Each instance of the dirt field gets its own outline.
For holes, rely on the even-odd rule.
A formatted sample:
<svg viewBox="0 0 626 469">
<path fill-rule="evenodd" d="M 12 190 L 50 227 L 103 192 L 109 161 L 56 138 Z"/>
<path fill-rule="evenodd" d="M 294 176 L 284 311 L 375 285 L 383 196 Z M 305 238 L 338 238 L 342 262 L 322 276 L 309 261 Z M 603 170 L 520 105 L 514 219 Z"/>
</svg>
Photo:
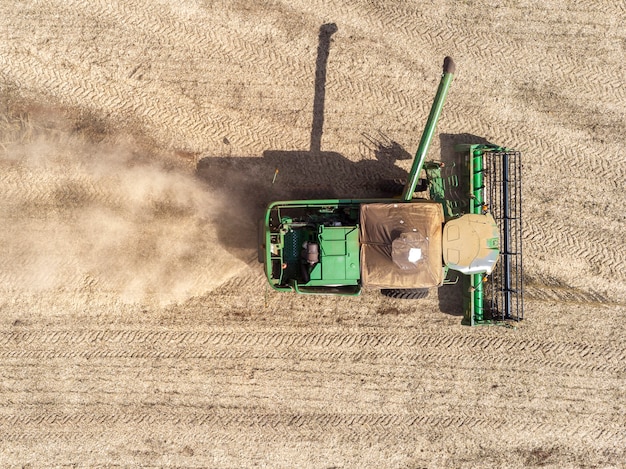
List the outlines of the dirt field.
<svg viewBox="0 0 626 469">
<path fill-rule="evenodd" d="M 626 195 L 626 35 L 624 2 L 608 1 L 325 1 L 140 1 L 32 0 L 0 3 L 0 467 L 408 467 L 626 467 Z M 461 327 L 457 292 L 441 289 L 422 301 L 390 300 L 371 290 L 356 299 L 289 296 L 269 292 L 256 259 L 256 219 L 264 203 L 277 198 L 319 195 L 371 195 L 379 178 L 401 175 L 408 169 L 436 89 L 444 55 L 455 57 L 458 69 L 428 157 L 446 160 L 454 143 L 488 141 L 523 151 L 526 318 L 517 328 Z"/>
</svg>

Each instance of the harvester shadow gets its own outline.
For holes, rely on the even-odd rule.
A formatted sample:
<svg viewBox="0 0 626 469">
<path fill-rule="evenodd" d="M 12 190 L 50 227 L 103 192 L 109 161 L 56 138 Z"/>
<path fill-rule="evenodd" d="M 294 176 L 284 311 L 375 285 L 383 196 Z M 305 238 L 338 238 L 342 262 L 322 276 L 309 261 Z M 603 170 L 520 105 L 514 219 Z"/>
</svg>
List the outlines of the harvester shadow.
<svg viewBox="0 0 626 469">
<path fill-rule="evenodd" d="M 362 135 L 376 158 L 355 162 L 336 152 L 321 151 L 324 118 L 326 75 L 332 35 L 338 30 L 335 23 L 321 25 L 319 31 L 313 103 L 313 115 L 309 150 L 296 151 L 270 150 L 264 151 L 262 157 L 204 157 L 197 163 L 196 173 L 220 199 L 217 217 L 218 240 L 236 256 L 246 261 L 254 258 L 258 243 L 257 230 L 265 208 L 271 201 L 330 198 L 363 198 L 388 196 L 380 183 L 382 178 L 392 179 L 406 177 L 406 172 L 395 166 L 395 161 L 412 157 L 398 144 L 381 133 L 375 137 Z"/>
<path fill-rule="evenodd" d="M 217 199 L 216 219 L 217 232 L 219 243 L 239 258 L 248 262 L 255 256 L 258 242 L 257 235 L 258 224 L 264 213 L 265 208 L 270 202 L 282 200 L 390 197 L 399 194 L 390 194 L 381 180 L 406 178 L 406 171 L 396 166 L 394 161 L 407 158 L 397 143 L 381 135 L 378 140 L 367 137 L 377 158 L 355 162 L 336 152 L 266 150 L 261 157 L 204 157 L 197 163 L 196 176 L 206 184 L 208 189 Z"/>
</svg>

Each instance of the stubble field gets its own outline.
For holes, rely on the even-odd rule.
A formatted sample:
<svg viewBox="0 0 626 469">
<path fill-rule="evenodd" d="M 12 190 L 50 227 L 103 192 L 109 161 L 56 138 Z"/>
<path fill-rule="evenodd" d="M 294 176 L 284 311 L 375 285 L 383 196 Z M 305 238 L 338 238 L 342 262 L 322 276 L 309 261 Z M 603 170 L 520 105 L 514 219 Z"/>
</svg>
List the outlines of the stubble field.
<svg viewBox="0 0 626 469">
<path fill-rule="evenodd" d="M 0 3 L 0 399 L 0 467 L 160 467 L 623 467 L 626 456 L 626 326 L 626 195 L 626 66 L 626 11 L 620 2 L 442 1 L 433 2 L 345 1 L 117 1 L 48 0 Z M 458 68 L 428 157 L 446 160 L 454 143 L 487 141 L 523 151 L 525 320 L 516 327 L 467 328 L 460 324 L 458 291 L 442 289 L 419 301 L 391 300 L 369 290 L 356 299 L 278 295 L 267 288 L 256 256 L 256 220 L 266 202 L 289 196 L 373 196 L 380 178 L 402 176 L 408 169 L 434 95 L 445 54 L 454 57 Z"/>
</svg>

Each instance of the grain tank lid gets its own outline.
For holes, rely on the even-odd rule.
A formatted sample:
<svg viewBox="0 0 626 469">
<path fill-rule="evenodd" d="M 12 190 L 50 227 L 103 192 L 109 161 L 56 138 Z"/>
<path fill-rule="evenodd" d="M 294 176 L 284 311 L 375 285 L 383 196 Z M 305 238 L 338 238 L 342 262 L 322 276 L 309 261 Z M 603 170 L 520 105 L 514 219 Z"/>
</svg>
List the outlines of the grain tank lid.
<svg viewBox="0 0 626 469">
<path fill-rule="evenodd" d="M 443 210 L 440 203 L 425 200 L 420 202 L 363 204 L 360 209 L 361 231 L 361 278 L 364 286 L 376 288 L 426 288 L 441 285 L 443 281 L 442 256 L 442 227 L 444 220 Z"/>
</svg>

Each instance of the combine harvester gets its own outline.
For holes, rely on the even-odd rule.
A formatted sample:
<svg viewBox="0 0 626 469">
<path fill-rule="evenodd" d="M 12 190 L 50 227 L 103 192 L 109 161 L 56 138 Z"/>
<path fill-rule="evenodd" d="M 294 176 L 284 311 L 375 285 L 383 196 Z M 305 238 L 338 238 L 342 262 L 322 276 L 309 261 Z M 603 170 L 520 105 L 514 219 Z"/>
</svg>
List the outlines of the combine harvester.
<svg viewBox="0 0 626 469">
<path fill-rule="evenodd" d="M 362 288 L 381 290 L 382 294 L 393 298 L 418 299 L 427 296 L 429 289 L 457 283 L 460 279 L 464 296 L 464 324 L 473 325 L 523 319 L 522 231 L 521 212 L 521 157 L 519 152 L 489 144 L 456 145 L 455 150 L 463 155 L 463 164 L 447 166 L 440 162 L 425 160 L 455 69 L 453 59 L 445 57 L 442 77 L 404 189 L 399 197 L 384 199 L 335 199 L 280 201 L 268 204 L 262 224 L 259 258 L 263 260 L 266 276 L 272 288 L 278 291 L 304 294 L 359 295 Z M 415 192 L 418 185 L 427 187 L 429 197 L 417 198 Z M 426 181 L 419 180 L 423 169 Z"/>
</svg>

